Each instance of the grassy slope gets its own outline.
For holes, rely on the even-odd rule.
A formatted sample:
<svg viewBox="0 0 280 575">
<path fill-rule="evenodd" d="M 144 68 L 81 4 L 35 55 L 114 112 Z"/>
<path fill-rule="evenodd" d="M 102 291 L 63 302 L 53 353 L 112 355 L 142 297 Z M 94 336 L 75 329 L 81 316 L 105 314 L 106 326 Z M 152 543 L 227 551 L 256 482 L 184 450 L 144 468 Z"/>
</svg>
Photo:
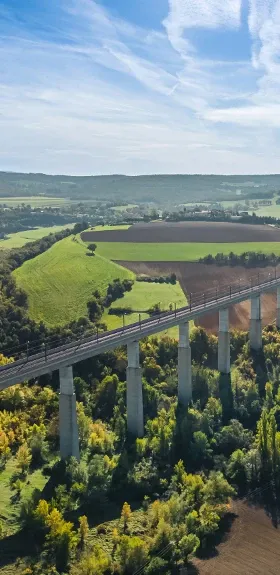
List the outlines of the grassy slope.
<svg viewBox="0 0 280 575">
<path fill-rule="evenodd" d="M 217 243 L 131 243 L 121 242 L 117 243 L 107 242 L 98 242 L 97 246 L 97 254 L 113 260 L 132 261 L 194 261 L 210 253 L 214 255 L 221 252 L 225 254 L 232 252 L 239 254 L 246 251 L 260 251 L 266 253 L 274 253 L 280 255 L 280 242 L 267 242 Z"/>
<path fill-rule="evenodd" d="M 176 285 L 166 284 L 159 284 L 140 282 L 136 282 L 131 292 L 127 292 L 123 297 L 112 304 L 112 307 L 120 307 L 125 308 L 130 307 L 138 311 L 148 309 L 153 305 L 160 302 L 162 310 L 169 310 L 169 304 L 172 303 L 174 308 L 175 301 L 178 307 L 186 306 L 187 300 L 178 281 Z M 109 330 L 121 327 L 123 323 L 122 317 L 111 315 L 106 311 L 103 316 L 102 320 L 106 323 Z M 125 326 L 139 321 L 139 313 L 129 315 L 125 316 Z M 162 333 L 167 334 L 171 337 L 177 337 L 178 333 L 178 328 L 173 328 Z M 148 314 L 141 313 L 141 319 L 148 319 Z"/>
<path fill-rule="evenodd" d="M 5 240 L 0 240 L 0 249 L 6 249 L 17 248 L 21 247 L 27 243 L 41 238 L 53 233 L 60 231 L 69 227 L 73 227 L 73 222 L 72 224 L 62 225 L 64 226 L 40 227 L 33 230 L 28 230 L 12 234 Z"/>
<path fill-rule="evenodd" d="M 133 273 L 116 264 L 97 256 L 88 256 L 85 245 L 72 240 L 73 235 L 52 246 L 49 250 L 33 259 L 26 262 L 14 272 L 17 284 L 27 292 L 29 300 L 29 313 L 31 318 L 37 321 L 43 320 L 50 326 L 62 324 L 78 318 L 87 314 L 86 304 L 94 290 L 99 289 L 104 295 L 108 285 L 115 278 L 125 279 L 134 277 Z"/>
</svg>

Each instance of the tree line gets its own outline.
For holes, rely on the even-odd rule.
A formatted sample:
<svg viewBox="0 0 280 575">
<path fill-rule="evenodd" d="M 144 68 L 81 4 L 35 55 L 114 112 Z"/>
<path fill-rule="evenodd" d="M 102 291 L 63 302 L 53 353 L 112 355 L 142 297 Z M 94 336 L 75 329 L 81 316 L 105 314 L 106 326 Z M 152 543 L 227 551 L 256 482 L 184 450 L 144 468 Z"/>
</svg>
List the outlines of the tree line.
<svg viewBox="0 0 280 575">
<path fill-rule="evenodd" d="M 93 296 L 87 303 L 88 314 L 90 321 L 94 322 L 98 322 L 101 318 L 103 314 L 105 308 L 109 308 L 113 302 L 123 297 L 125 293 L 131 291 L 135 281 L 127 279 L 121 280 L 118 278 L 113 280 L 113 282 L 108 285 L 107 290 L 105 297 L 102 296 L 99 290 L 95 290 L 92 295 Z"/>
<path fill-rule="evenodd" d="M 273 253 L 268 254 L 260 252 L 248 251 L 241 254 L 235 254 L 231 251 L 229 254 L 219 253 L 215 255 L 209 254 L 199 259 L 199 263 L 209 264 L 210 265 L 233 266 L 256 267 L 274 266 L 278 265 L 280 261 L 280 257 Z"/>
<path fill-rule="evenodd" d="M 163 283 L 171 284 L 175 285 L 177 280 L 176 275 L 175 273 L 171 273 L 170 275 L 164 276 L 149 276 L 142 274 L 137 276 L 136 279 L 137 282 L 158 283 L 162 284 Z"/>
<path fill-rule="evenodd" d="M 76 219 L 73 215 L 69 214 L 57 213 L 47 210 L 33 210 L 30 206 L 18 207 L 0 208 L 0 238 L 4 238 L 9 234 L 30 229 L 36 229 L 36 227 L 43 227 L 68 224 L 71 222 L 75 223 Z"/>
</svg>

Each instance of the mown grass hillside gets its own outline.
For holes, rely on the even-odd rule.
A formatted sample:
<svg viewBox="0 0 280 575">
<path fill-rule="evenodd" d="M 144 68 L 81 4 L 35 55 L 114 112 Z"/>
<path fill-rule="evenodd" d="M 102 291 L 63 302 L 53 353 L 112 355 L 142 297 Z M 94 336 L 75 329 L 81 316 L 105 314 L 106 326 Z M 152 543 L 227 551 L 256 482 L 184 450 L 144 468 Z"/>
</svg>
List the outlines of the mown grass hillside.
<svg viewBox="0 0 280 575">
<path fill-rule="evenodd" d="M 229 254 L 231 251 L 238 255 L 248 251 L 252 251 L 280 255 L 280 242 L 246 242 L 224 243 L 141 243 L 119 242 L 97 242 L 97 254 L 106 258 L 114 260 L 133 261 L 164 261 L 168 262 L 175 261 L 195 261 L 209 254 L 214 256 L 218 253 Z"/>
<path fill-rule="evenodd" d="M 28 295 L 29 316 L 36 321 L 43 320 L 47 325 L 52 326 L 64 324 L 87 314 L 87 302 L 90 298 L 93 291 L 99 289 L 102 295 L 105 294 L 109 283 L 118 277 L 122 280 L 126 278 L 133 279 L 135 274 L 124 268 L 97 255 L 92 257 L 87 251 L 86 245 L 70 236 L 52 246 L 49 250 L 33 259 L 26 262 L 13 273 L 18 286 L 25 290 Z"/>
</svg>

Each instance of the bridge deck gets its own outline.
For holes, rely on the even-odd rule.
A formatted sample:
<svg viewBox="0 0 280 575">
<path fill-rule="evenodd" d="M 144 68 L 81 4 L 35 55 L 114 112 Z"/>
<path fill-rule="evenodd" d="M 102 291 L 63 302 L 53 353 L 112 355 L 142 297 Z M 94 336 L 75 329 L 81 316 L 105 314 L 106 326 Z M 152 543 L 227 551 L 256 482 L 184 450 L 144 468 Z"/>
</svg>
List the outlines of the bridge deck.
<svg viewBox="0 0 280 575">
<path fill-rule="evenodd" d="M 193 320 L 207 313 L 214 312 L 267 292 L 273 291 L 280 286 L 280 278 L 274 278 L 257 285 L 252 286 L 224 288 L 215 294 L 201 294 L 190 301 L 190 305 L 174 311 L 162 313 L 149 319 L 122 328 L 85 339 L 80 340 L 49 350 L 45 353 L 44 351 L 18 360 L 11 364 L 0 367 L 0 391 L 10 386 L 56 370 L 62 367 L 67 366 L 108 351 L 114 348 L 173 327 L 181 323 Z"/>
</svg>

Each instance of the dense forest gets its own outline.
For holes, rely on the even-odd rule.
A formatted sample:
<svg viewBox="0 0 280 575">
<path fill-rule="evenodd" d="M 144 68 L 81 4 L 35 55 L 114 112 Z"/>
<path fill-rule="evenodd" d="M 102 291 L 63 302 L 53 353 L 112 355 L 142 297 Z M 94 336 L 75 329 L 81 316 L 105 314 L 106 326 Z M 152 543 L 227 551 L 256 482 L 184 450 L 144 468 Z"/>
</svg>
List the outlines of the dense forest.
<svg viewBox="0 0 280 575">
<path fill-rule="evenodd" d="M 44 195 L 54 197 L 67 197 L 77 200 L 91 199 L 114 200 L 122 205 L 125 201 L 134 203 L 143 202 L 151 202 L 160 205 L 172 205 L 176 202 L 180 203 L 196 201 L 216 201 L 249 199 L 270 198 L 280 190 L 280 175 L 221 176 L 209 175 L 167 175 L 133 176 L 118 175 L 102 176 L 76 176 L 13 173 L 7 172 L 0 172 L 0 197 Z"/>
<path fill-rule="evenodd" d="M 120 348 L 101 357 L 91 359 L 76 366 L 74 381 L 78 406 L 81 455 L 81 463 L 72 458 L 65 463 L 58 461 L 58 383 L 56 375 L 32 383 L 16 386 L 0 393 L 0 458 L 2 470 L 14 458 L 16 467 L 10 483 L 18 508 L 19 537 L 25 538 L 27 549 L 21 572 L 29 575 L 69 573 L 76 575 L 131 575 L 139 571 L 147 575 L 179 573 L 180 566 L 187 564 L 194 554 L 206 555 L 217 542 L 230 512 L 230 498 L 248 496 L 261 502 L 271 513 L 277 509 L 280 477 L 280 407 L 279 364 L 280 334 L 271 326 L 263 331 L 263 352 L 252 357 L 249 351 L 246 333 L 232 333 L 231 349 L 234 363 L 230 378 L 220 375 L 215 369 L 217 358 L 217 337 L 206 335 L 202 328 L 194 328 L 191 337 L 193 360 L 193 400 L 188 409 L 177 404 L 177 341 L 170 339 L 149 338 L 141 341 L 141 356 L 145 412 L 145 437 L 136 440 L 126 435 L 126 349 Z M 35 490 L 28 498 L 20 499 L 29 474 L 41 468 L 47 480 L 43 491 Z M 6 538 L 10 535 L 10 524 L 1 520 L 0 549 L 3 563 Z"/>
</svg>

